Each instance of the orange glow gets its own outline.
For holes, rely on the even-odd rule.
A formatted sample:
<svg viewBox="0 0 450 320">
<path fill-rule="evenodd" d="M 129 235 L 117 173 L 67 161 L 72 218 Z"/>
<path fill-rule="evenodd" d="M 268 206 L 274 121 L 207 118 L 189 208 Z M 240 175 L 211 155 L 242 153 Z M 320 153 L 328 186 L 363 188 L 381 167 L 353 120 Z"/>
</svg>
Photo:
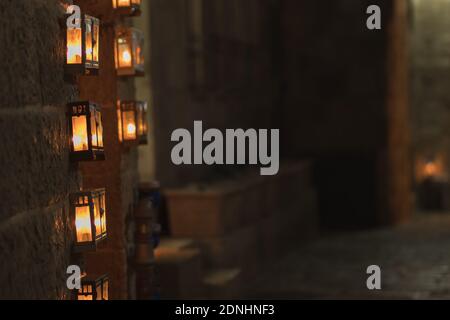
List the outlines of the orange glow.
<svg viewBox="0 0 450 320">
<path fill-rule="evenodd" d="M 86 285 L 85 283 L 79 291 L 79 296 L 78 294 L 77 300 L 82 301 L 92 301 L 93 299 L 92 289 L 92 285 Z M 85 292 L 85 294 L 82 293 Z"/>
<path fill-rule="evenodd" d="M 138 5 L 138 7 L 141 3 L 141 0 L 113 0 L 113 8 L 124 7 L 126 8 L 131 6 L 132 5 Z"/>
<path fill-rule="evenodd" d="M 92 234 L 90 214 L 90 207 L 88 206 L 85 206 L 81 207 L 76 207 L 75 217 L 75 221 L 77 238 L 77 242 L 88 242 L 92 241 Z"/>
<path fill-rule="evenodd" d="M 105 280 L 103 284 L 103 300 L 109 300 L 109 281 L 107 280 Z"/>
<path fill-rule="evenodd" d="M 133 124 L 128 124 L 127 129 L 127 135 L 135 135 L 136 133 L 136 126 Z"/>
<path fill-rule="evenodd" d="M 121 58 L 120 65 L 123 66 L 131 66 L 132 60 L 132 58 L 131 54 L 129 50 L 125 49 L 121 54 Z"/>
<path fill-rule="evenodd" d="M 81 64 L 82 62 L 82 32 L 81 28 L 74 28 L 72 29 L 68 29 L 67 32 L 67 63 L 70 64 Z"/>
<path fill-rule="evenodd" d="M 429 157 L 420 157 L 416 159 L 416 180 L 419 182 L 423 181 L 424 179 L 445 177 L 447 173 L 446 172 L 446 164 L 447 162 L 446 157 L 442 154 L 438 154 L 437 156 Z"/>
<path fill-rule="evenodd" d="M 93 61 L 95 62 L 99 62 L 99 45 L 98 43 L 100 35 L 99 33 L 100 33 L 98 24 L 94 24 L 93 28 L 95 29 L 93 31 L 94 35 L 94 39 L 96 39 L 97 43 L 94 44 L 93 57 Z"/>
<path fill-rule="evenodd" d="M 137 133 L 136 127 L 136 123 L 135 112 L 133 111 L 127 111 L 123 112 L 123 119 L 126 130 L 124 133 L 124 140 L 135 140 L 137 137 L 136 133 Z"/>
<path fill-rule="evenodd" d="M 131 5 L 130 0 L 118 0 L 118 6 L 121 7 L 127 7 Z"/>
<path fill-rule="evenodd" d="M 432 162 L 428 162 L 425 166 L 424 171 L 425 172 L 425 176 L 429 177 L 436 176 L 436 175 L 438 172 L 438 167 L 436 163 Z"/>
<path fill-rule="evenodd" d="M 88 149 L 87 125 L 86 120 L 86 116 L 75 116 L 73 117 L 72 118 L 73 137 L 72 139 L 73 143 L 74 151 L 87 151 Z"/>
<path fill-rule="evenodd" d="M 99 198 L 95 198 L 94 201 L 94 221 L 96 233 L 96 237 L 100 236 L 102 233 L 102 226 L 100 210 L 100 200 Z"/>
<path fill-rule="evenodd" d="M 86 55 L 88 58 L 88 60 L 94 60 L 92 59 L 93 53 L 93 46 L 92 29 L 92 25 L 90 20 L 86 19 Z"/>
</svg>

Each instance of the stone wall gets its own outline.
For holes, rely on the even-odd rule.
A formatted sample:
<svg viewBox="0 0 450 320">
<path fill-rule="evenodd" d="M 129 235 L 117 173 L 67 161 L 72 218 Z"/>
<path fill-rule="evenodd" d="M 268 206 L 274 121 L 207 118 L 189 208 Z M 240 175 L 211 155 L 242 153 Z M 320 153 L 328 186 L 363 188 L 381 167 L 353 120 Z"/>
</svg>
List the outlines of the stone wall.
<svg viewBox="0 0 450 320">
<path fill-rule="evenodd" d="M 282 88 L 283 106 L 281 110 L 283 131 L 281 148 L 285 157 L 313 157 L 316 161 L 317 181 L 321 206 L 327 210 L 326 216 L 342 227 L 352 226 L 357 220 L 366 226 L 403 220 L 410 214 L 409 165 L 410 161 L 409 126 L 409 108 L 407 96 L 406 25 L 405 0 L 387 1 L 376 1 L 382 12 L 382 30 L 369 31 L 366 26 L 366 8 L 374 2 L 367 0 L 358 1 L 346 0 L 335 1 L 293 0 L 281 0 L 282 38 Z"/>
<path fill-rule="evenodd" d="M 68 215 L 68 194 L 76 190 L 78 185 L 77 170 L 69 163 L 69 148 L 66 127 L 66 103 L 76 98 L 76 89 L 63 81 L 63 38 L 59 22 L 62 13 L 59 9 L 59 0 L 16 0 L 0 2 L 0 19 L 3 23 L 0 33 L 0 128 L 1 135 L 0 158 L 1 175 L 0 190 L 0 272 L 0 298 L 24 298 L 47 299 L 66 298 L 65 283 L 65 272 L 70 260 L 71 238 Z"/>
<path fill-rule="evenodd" d="M 272 107 L 277 96 L 278 85 L 276 69 L 272 67 L 273 51 L 272 40 L 273 17 L 276 13 L 275 6 L 268 0 L 249 1 L 223 0 L 212 1 L 202 0 L 191 1 L 175 0 L 150 0 L 150 23 L 152 43 L 151 50 L 151 66 L 155 127 L 155 140 L 156 176 L 163 186 L 171 187 L 195 181 L 220 178 L 227 175 L 228 168 L 211 166 L 174 166 L 170 158 L 172 146 L 171 133 L 178 128 L 186 128 L 192 130 L 194 120 L 202 120 L 205 128 L 276 128 L 277 113 Z"/>
<path fill-rule="evenodd" d="M 449 36 L 450 22 L 447 18 L 450 7 L 450 2 L 443 0 L 425 1 L 413 0 L 411 8 L 410 34 L 411 52 L 411 88 L 414 150 L 416 157 L 423 157 L 433 160 L 433 157 L 444 156 L 450 161 L 448 152 L 450 144 L 450 99 L 448 94 L 450 83 L 450 40 Z M 449 161 L 442 174 L 448 176 L 450 165 Z"/>
<path fill-rule="evenodd" d="M 85 12 L 101 19 L 100 75 L 91 77 L 79 76 L 70 86 L 64 78 L 64 12 L 58 0 L 19 0 L 0 2 L 0 19 L 6 23 L 0 32 L 0 95 L 0 130 L 3 142 L 0 148 L 0 162 L 2 178 L 0 185 L 0 298 L 63 299 L 71 298 L 66 289 L 66 269 L 73 261 L 71 222 L 69 216 L 68 195 L 80 189 L 106 188 L 108 239 L 96 252 L 85 255 L 87 274 L 108 274 L 110 278 L 110 299 L 134 298 L 133 270 L 127 266 L 132 256 L 133 238 L 127 237 L 132 231 L 132 218 L 137 197 L 138 173 L 138 153 L 136 148 L 124 148 L 119 141 L 116 103 L 118 99 L 134 99 L 133 78 L 119 79 L 116 75 L 114 56 L 114 26 L 121 18 L 114 15 L 111 1 L 78 0 L 74 2 Z M 66 103 L 82 99 L 98 103 L 102 108 L 106 161 L 75 164 L 69 161 L 69 138 L 67 128 Z M 131 23 L 127 18 L 125 24 Z"/>
</svg>

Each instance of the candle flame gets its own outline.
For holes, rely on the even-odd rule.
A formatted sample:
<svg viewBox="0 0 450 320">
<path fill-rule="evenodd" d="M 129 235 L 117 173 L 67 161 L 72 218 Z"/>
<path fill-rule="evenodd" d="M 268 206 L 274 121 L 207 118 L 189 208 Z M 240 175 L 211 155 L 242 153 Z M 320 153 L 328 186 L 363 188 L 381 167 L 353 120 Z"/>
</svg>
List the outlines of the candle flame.
<svg viewBox="0 0 450 320">
<path fill-rule="evenodd" d="M 132 56 L 131 58 L 131 53 L 127 50 L 122 53 L 122 60 L 124 64 L 129 65 L 131 64 Z"/>
<path fill-rule="evenodd" d="M 81 116 L 72 118 L 73 136 L 72 138 L 74 151 L 84 151 L 88 150 L 87 126 L 86 121 L 86 117 L 84 116 Z"/>
<path fill-rule="evenodd" d="M 81 48 L 82 48 L 81 42 L 82 38 L 81 33 L 81 29 L 77 28 L 73 29 L 68 29 L 67 32 L 67 63 L 70 64 L 81 64 L 82 62 L 82 52 Z"/>
<path fill-rule="evenodd" d="M 77 207 L 76 210 L 76 216 L 75 223 L 76 227 L 77 241 L 80 242 L 85 242 L 92 241 L 92 234 L 90 217 L 90 213 L 89 206 L 86 206 L 82 207 Z"/>
<path fill-rule="evenodd" d="M 136 126 L 133 124 L 128 124 L 127 129 L 127 134 L 130 135 L 135 135 L 136 133 Z"/>
</svg>

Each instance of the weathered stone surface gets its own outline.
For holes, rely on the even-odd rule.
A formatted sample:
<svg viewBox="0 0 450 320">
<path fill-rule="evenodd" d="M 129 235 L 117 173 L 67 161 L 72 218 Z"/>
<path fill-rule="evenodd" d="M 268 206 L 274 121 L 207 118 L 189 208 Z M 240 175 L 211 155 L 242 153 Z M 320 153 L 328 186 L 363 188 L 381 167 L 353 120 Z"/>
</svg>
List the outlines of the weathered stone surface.
<svg viewBox="0 0 450 320">
<path fill-rule="evenodd" d="M 450 4 L 443 0 L 430 2 L 413 1 L 411 9 L 412 14 L 410 42 L 411 48 L 411 95 L 413 140 L 416 156 L 423 157 L 433 157 L 440 154 L 447 158 L 444 174 L 448 176 L 450 169 L 450 156 L 449 152 L 450 140 L 450 115 L 448 90 L 450 83 L 449 21 L 446 17 L 446 13 L 450 8 Z"/>
<path fill-rule="evenodd" d="M 46 206 L 65 200 L 68 194 L 76 185 L 76 174 L 69 161 L 69 151 L 65 110 L 55 107 L 30 106 L 19 110 L 4 109 L 0 110 L 0 126 L 2 134 L 2 141 L 0 155 L 0 163 L 2 175 L 2 182 L 0 186 L 0 221 L 8 218 L 19 212 Z"/>
<path fill-rule="evenodd" d="M 0 224 L 0 255 L 2 263 L 0 263 L 0 298 L 5 299 L 64 299 L 69 298 L 66 285 L 67 276 L 65 272 L 70 263 L 70 251 L 72 242 L 67 203 L 62 202 L 48 208 L 42 208 L 17 214 Z"/>
<path fill-rule="evenodd" d="M 59 1 L 53 0 L 10 0 L 0 2 L 0 19 L 2 26 L 0 33 L 0 130 L 1 134 L 0 155 L 1 180 L 0 187 L 0 261 L 0 298 L 63 299 L 68 298 L 65 285 L 66 277 L 65 273 L 70 261 L 72 239 L 67 198 L 68 194 L 77 189 L 78 179 L 75 166 L 70 165 L 66 111 L 66 103 L 76 98 L 76 92 L 73 86 L 64 82 L 63 61 L 63 37 L 60 20 L 62 13 Z"/>
<path fill-rule="evenodd" d="M 9 0 L 0 2 L 0 19 L 3 23 L 0 33 L 0 42 L 2 46 L 0 53 L 0 108 L 24 107 L 30 105 L 65 104 L 72 94 L 72 87 L 64 83 L 63 60 L 64 51 L 62 30 L 59 23 L 63 13 L 57 0 Z"/>
</svg>

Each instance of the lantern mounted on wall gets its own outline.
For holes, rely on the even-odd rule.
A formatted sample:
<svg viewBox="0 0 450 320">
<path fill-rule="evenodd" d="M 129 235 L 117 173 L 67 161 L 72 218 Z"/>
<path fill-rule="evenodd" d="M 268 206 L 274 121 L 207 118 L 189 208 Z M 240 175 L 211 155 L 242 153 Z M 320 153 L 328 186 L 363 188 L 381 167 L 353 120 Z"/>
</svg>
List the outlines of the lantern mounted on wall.
<svg viewBox="0 0 450 320">
<path fill-rule="evenodd" d="M 75 252 L 94 251 L 96 250 L 98 244 L 107 238 L 106 219 L 106 209 L 105 200 L 106 193 L 105 189 L 98 189 L 90 191 L 82 191 L 70 195 L 71 212 L 71 216 L 73 223 L 75 243 L 74 248 Z"/>
<path fill-rule="evenodd" d="M 81 21 L 76 20 L 72 27 L 67 26 L 65 41 L 66 45 L 65 64 L 65 69 L 68 74 L 77 75 L 77 74 L 86 75 L 97 75 L 99 68 L 100 20 L 94 17 L 85 14 L 81 14 Z M 69 15 L 66 16 L 68 19 Z"/>
<path fill-rule="evenodd" d="M 98 277 L 94 276 L 87 276 L 81 279 L 81 288 L 74 291 L 75 300 L 88 300 L 92 301 L 97 300 L 109 300 L 109 280 L 108 275 L 103 275 Z"/>
<path fill-rule="evenodd" d="M 117 74 L 120 76 L 144 76 L 144 39 L 143 34 L 139 29 L 120 27 L 116 29 L 115 48 L 115 57 Z"/>
<path fill-rule="evenodd" d="M 117 110 L 118 114 L 118 118 L 119 140 L 124 144 L 128 145 L 143 144 L 147 144 L 147 134 L 148 130 L 147 115 L 147 103 L 140 101 L 119 101 Z"/>
<path fill-rule="evenodd" d="M 101 111 L 100 107 L 93 103 L 86 101 L 81 102 L 76 102 L 68 104 L 69 112 L 69 133 L 71 138 L 70 143 L 71 152 L 70 156 L 72 161 L 82 161 L 105 160 L 103 137 L 103 129 Z"/>
<path fill-rule="evenodd" d="M 140 11 L 141 4 L 141 0 L 112 0 L 113 6 L 113 7 L 118 13 L 122 15 L 137 16 L 141 14 L 141 9 Z"/>
</svg>

